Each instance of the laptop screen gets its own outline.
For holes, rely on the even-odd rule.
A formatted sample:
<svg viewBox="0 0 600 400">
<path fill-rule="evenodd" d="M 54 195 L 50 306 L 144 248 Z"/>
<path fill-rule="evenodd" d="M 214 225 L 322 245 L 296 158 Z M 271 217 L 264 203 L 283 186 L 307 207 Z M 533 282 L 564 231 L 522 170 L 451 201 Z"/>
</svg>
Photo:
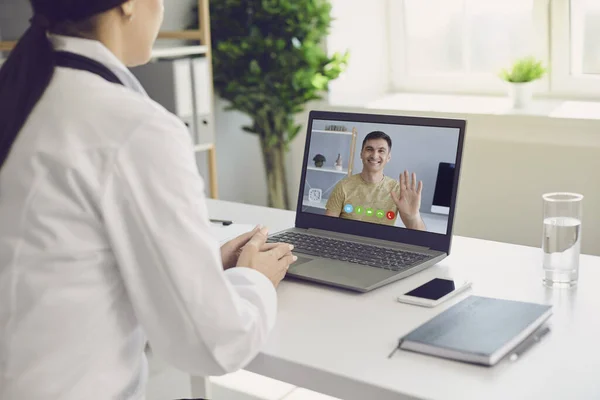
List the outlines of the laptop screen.
<svg viewBox="0 0 600 400">
<path fill-rule="evenodd" d="M 399 229 L 412 229 L 447 235 L 450 202 L 454 183 L 454 166 L 457 161 L 459 142 L 459 128 L 449 127 L 408 125 L 316 119 L 312 121 L 308 160 L 303 187 L 302 212 L 360 221 L 366 223 L 393 226 Z"/>
</svg>

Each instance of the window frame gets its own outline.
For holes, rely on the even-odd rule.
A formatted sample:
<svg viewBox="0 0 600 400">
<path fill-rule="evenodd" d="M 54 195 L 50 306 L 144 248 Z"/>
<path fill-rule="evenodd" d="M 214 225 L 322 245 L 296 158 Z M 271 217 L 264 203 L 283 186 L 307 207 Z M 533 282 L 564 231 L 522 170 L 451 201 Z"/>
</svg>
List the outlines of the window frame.
<svg viewBox="0 0 600 400">
<path fill-rule="evenodd" d="M 572 50 L 571 45 L 571 0 L 552 0 L 551 5 L 550 33 L 551 51 L 551 66 L 550 70 L 551 84 L 551 93 L 555 96 L 585 98 L 600 98 L 600 74 L 596 75 L 571 75 Z"/>
</svg>

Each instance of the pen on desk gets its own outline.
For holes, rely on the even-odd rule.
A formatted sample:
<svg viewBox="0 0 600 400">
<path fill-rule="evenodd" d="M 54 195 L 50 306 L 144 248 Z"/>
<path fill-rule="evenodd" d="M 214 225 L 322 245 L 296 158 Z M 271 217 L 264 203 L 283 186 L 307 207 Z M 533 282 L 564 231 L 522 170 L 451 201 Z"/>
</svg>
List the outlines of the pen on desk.
<svg viewBox="0 0 600 400">
<path fill-rule="evenodd" d="M 514 349 L 516 350 L 510 355 L 510 361 L 515 361 L 524 353 L 536 343 L 540 341 L 550 330 L 550 328 L 546 326 L 538 332 L 535 333 Z"/>
<path fill-rule="evenodd" d="M 214 219 L 210 219 L 210 222 L 215 223 L 220 223 L 225 226 L 231 225 L 234 222 L 229 220 Z"/>
</svg>

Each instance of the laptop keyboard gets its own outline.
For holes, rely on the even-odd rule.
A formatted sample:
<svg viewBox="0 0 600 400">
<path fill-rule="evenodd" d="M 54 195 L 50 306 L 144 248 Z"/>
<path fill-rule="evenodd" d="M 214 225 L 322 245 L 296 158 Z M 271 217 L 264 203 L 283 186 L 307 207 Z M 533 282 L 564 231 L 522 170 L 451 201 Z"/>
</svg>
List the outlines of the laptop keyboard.
<svg viewBox="0 0 600 400">
<path fill-rule="evenodd" d="M 299 253 L 337 260 L 355 263 L 395 271 L 400 271 L 408 268 L 418 262 L 430 258 L 430 256 L 412 252 L 400 250 L 396 250 L 375 246 L 316 236 L 293 232 L 285 232 L 283 233 L 274 235 L 268 238 L 268 243 L 279 242 L 286 243 L 294 245 L 294 250 Z"/>
</svg>

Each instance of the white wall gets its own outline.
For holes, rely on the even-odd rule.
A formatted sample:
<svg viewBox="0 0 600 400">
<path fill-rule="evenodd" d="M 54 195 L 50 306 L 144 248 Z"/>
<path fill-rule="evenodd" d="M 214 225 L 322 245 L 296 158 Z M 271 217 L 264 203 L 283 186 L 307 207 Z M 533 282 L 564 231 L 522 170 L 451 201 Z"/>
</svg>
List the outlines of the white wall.
<svg viewBox="0 0 600 400">
<path fill-rule="evenodd" d="M 541 243 L 542 193 L 558 191 L 570 191 L 584 194 L 584 212 L 582 228 L 582 252 L 600 256 L 600 183 L 597 176 L 600 165 L 600 121 L 553 120 L 548 118 L 522 118 L 510 117 L 474 116 L 469 118 L 465 154 L 457 212 L 456 234 L 539 247 Z"/>
<path fill-rule="evenodd" d="M 194 6 L 198 4 L 197 0 L 169 0 L 165 2 L 165 9 L 164 18 L 161 30 L 168 31 L 186 30 L 187 28 L 194 18 L 193 11 Z"/>
<path fill-rule="evenodd" d="M 18 0 L 0 0 L 0 35 L 3 40 L 12 41 L 16 40 L 24 33 L 28 26 L 28 21 L 31 16 L 31 9 L 28 1 Z"/>
<path fill-rule="evenodd" d="M 219 188 L 219 195 L 221 199 L 253 204 L 267 205 L 267 188 L 265 172 L 258 136 L 242 131 L 241 127 L 250 123 L 250 118 L 240 112 L 224 111 L 225 102 L 217 98 L 215 105 L 215 127 L 217 158 L 217 165 Z"/>
</svg>

